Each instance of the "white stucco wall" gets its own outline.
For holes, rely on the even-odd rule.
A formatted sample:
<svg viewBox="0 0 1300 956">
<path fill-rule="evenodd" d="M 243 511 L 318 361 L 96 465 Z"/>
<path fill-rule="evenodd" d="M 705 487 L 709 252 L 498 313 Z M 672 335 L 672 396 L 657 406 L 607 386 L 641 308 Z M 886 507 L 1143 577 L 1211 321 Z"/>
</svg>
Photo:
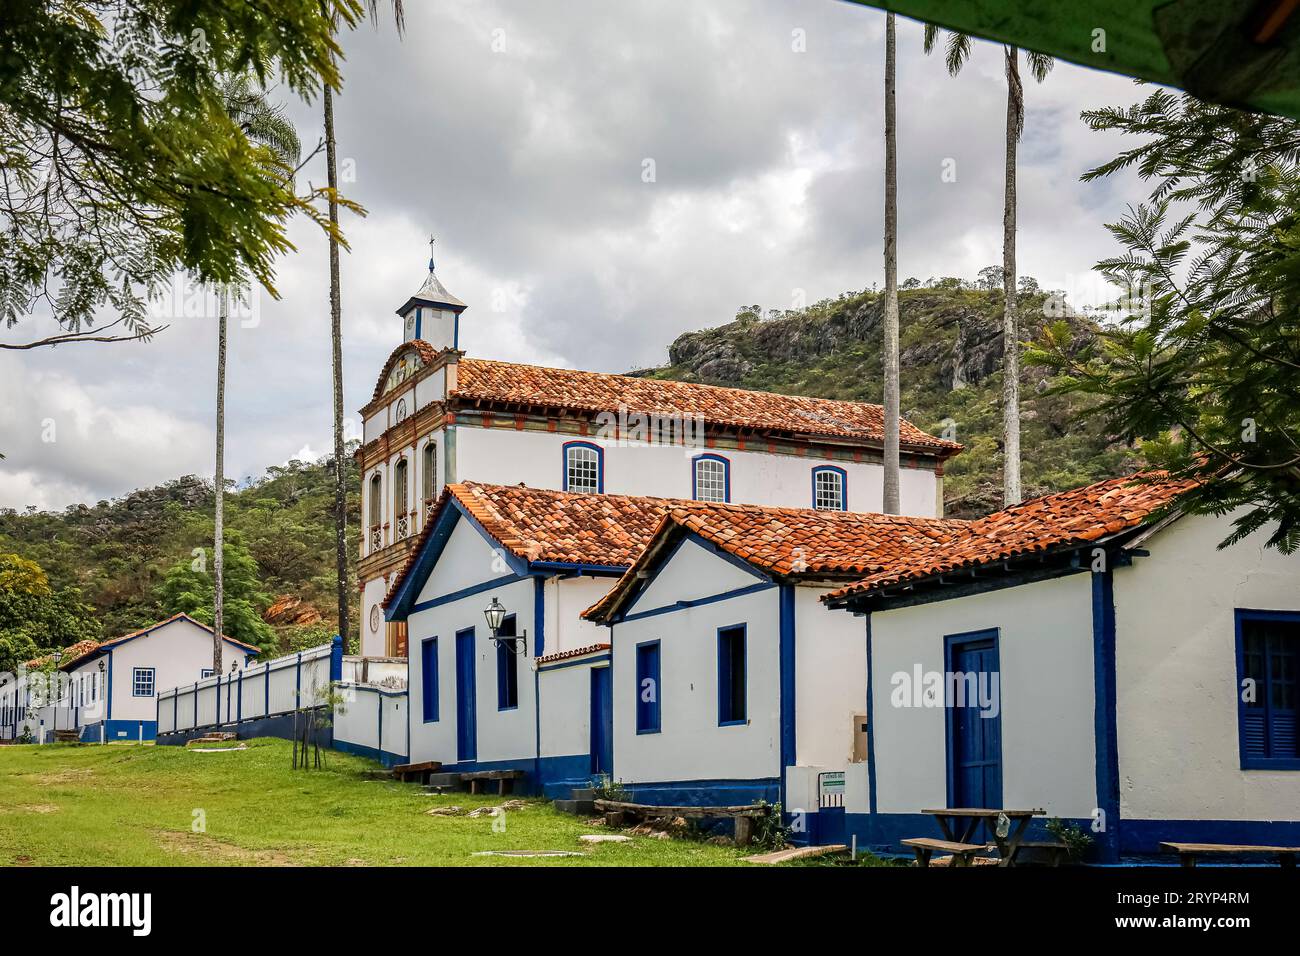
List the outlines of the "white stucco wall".
<svg viewBox="0 0 1300 956">
<path fill-rule="evenodd" d="M 779 591 L 774 587 L 755 593 L 614 625 L 614 777 L 629 783 L 778 777 L 780 770 L 779 685 Z M 747 627 L 747 724 L 718 727 L 718 628 L 744 623 Z M 636 733 L 636 644 L 651 640 L 660 640 L 661 700 L 661 732 L 641 734 Z M 723 593 L 734 567 L 698 548 L 687 562 L 695 569 L 695 586 L 706 593 Z M 633 608 L 642 612 L 656 605 L 642 599 Z M 707 561 L 692 560 L 702 554 Z"/>
<path fill-rule="evenodd" d="M 812 506 L 812 468 L 823 463 L 843 468 L 848 474 L 848 509 L 856 511 L 880 511 L 882 506 L 882 470 L 879 465 L 750 451 L 717 452 L 730 459 L 731 498 L 732 502 L 805 508 Z M 540 432 L 482 428 L 460 423 L 457 428 L 457 479 L 504 484 L 523 483 L 533 488 L 563 488 L 562 446 L 571 439 L 600 443 L 591 438 Z M 608 493 L 690 498 L 692 493 L 692 457 L 710 449 L 657 445 L 608 445 L 604 449 L 604 491 Z M 937 480 L 932 470 L 903 468 L 901 476 L 901 512 L 906 515 L 936 516 Z"/>
<path fill-rule="evenodd" d="M 579 659 L 590 663 L 574 663 L 567 666 L 545 668 L 538 674 L 541 696 L 541 740 L 543 756 L 570 756 L 590 753 L 591 675 L 593 667 L 609 667 L 608 662 L 598 660 L 603 654 Z"/>
<path fill-rule="evenodd" d="M 925 808 L 947 805 L 946 727 L 944 707 L 901 707 L 891 704 L 893 674 L 912 674 L 918 664 L 924 672 L 944 672 L 944 636 L 998 628 L 1004 806 L 1044 807 L 1050 816 L 1088 817 L 1096 806 L 1091 575 L 1081 574 L 912 607 L 876 612 L 872 614 L 873 709 L 878 811 L 882 813 L 916 813 Z M 867 812 L 863 788 L 849 791 L 849 812 Z"/>
<path fill-rule="evenodd" d="M 830 611 L 819 599 L 827 589 L 795 587 L 795 606 L 796 764 L 843 770 L 853 756 L 853 715 L 866 713 L 866 637 L 863 619 L 842 611 Z"/>
<path fill-rule="evenodd" d="M 1300 820 L 1300 771 L 1241 770 L 1239 756 L 1234 612 L 1237 608 L 1300 611 L 1300 555 L 1285 556 L 1263 547 L 1267 534 L 1261 532 L 1223 551 L 1216 546 L 1230 532 L 1231 517 L 1184 517 L 1152 537 L 1147 546 L 1151 555 L 1115 571 L 1117 710 L 1122 816 L 1149 819 Z"/>
<path fill-rule="evenodd" d="M 518 708 L 498 711 L 496 646 L 489 638 L 483 610 L 495 596 L 515 615 L 517 629 L 535 635 L 533 580 L 514 581 L 409 615 L 408 620 L 408 659 L 412 761 L 438 760 L 451 765 L 457 761 L 456 631 L 475 628 L 475 673 L 478 762 L 533 757 L 536 752 L 534 686 L 531 669 L 531 654 L 518 660 Z M 416 605 L 510 573 L 508 567 L 502 567 L 490 544 L 467 522 L 461 519 L 451 533 L 447 545 L 416 599 Z M 423 678 L 421 659 L 423 641 L 435 635 L 438 639 L 439 720 L 428 723 L 423 720 Z"/>
</svg>

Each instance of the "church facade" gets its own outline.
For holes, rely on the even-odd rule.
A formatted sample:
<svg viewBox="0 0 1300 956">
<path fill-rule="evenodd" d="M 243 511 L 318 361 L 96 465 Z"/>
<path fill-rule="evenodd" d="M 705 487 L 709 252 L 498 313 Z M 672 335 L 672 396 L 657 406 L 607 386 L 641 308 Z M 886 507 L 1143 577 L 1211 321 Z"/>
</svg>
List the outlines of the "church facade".
<svg viewBox="0 0 1300 956">
<path fill-rule="evenodd" d="M 385 363 L 370 401 L 362 409 L 363 443 L 357 454 L 363 484 L 360 577 L 361 652 L 367 656 L 407 656 L 406 622 L 385 620 L 383 601 L 409 559 L 444 486 L 469 481 L 591 494 L 605 493 L 843 511 L 879 511 L 882 502 L 884 413 L 878 405 L 790 396 L 650 378 L 541 367 L 468 357 L 460 347 L 461 320 L 468 306 L 444 287 L 430 262 L 425 284 L 398 309 L 404 339 Z M 918 517 L 942 517 L 942 466 L 961 447 L 901 421 L 901 513 Z"/>
</svg>

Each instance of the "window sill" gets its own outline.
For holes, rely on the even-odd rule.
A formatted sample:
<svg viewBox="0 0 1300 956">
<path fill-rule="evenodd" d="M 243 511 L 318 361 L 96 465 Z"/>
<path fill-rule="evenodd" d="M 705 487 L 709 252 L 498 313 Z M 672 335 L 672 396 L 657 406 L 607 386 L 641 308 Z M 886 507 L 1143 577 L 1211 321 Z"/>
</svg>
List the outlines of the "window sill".
<svg viewBox="0 0 1300 956">
<path fill-rule="evenodd" d="M 1240 762 L 1240 769 L 1244 770 L 1267 771 L 1295 771 L 1300 770 L 1300 758 L 1242 758 Z"/>
<path fill-rule="evenodd" d="M 742 719 L 734 720 L 721 720 L 717 723 L 719 727 L 737 726 L 747 726 L 750 721 L 746 718 Z"/>
<path fill-rule="evenodd" d="M 636 732 L 637 735 L 648 735 L 661 733 L 661 728 L 656 727 L 654 728 L 638 729 Z"/>
</svg>

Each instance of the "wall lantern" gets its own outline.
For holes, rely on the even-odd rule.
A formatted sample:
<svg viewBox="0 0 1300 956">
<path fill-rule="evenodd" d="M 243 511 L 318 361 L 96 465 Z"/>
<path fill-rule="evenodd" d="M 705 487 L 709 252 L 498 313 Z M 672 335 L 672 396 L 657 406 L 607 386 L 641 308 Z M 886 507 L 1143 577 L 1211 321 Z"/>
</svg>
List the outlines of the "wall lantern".
<svg viewBox="0 0 1300 956">
<path fill-rule="evenodd" d="M 483 611 L 491 634 L 491 639 L 498 647 L 505 646 L 513 653 L 526 656 L 527 650 L 527 636 L 526 631 L 520 634 L 501 635 L 500 630 L 509 611 L 499 602 L 498 598 L 494 596 L 489 606 Z"/>
</svg>

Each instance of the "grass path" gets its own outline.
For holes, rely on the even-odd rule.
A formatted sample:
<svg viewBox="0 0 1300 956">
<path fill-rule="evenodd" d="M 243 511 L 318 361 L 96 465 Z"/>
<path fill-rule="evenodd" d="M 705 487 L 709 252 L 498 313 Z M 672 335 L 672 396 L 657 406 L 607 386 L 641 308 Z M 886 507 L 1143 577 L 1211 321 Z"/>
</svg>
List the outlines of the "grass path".
<svg viewBox="0 0 1300 956">
<path fill-rule="evenodd" d="M 741 865 L 742 851 L 697 842 L 636 837 L 628 843 L 580 844 L 580 834 L 604 832 L 539 800 L 506 814 L 504 829 L 490 817 L 428 815 L 432 807 L 459 806 L 466 811 L 500 804 L 503 798 L 462 794 L 426 796 L 418 786 L 373 778 L 377 763 L 329 751 L 326 770 L 293 772 L 289 742 L 269 738 L 249 741 L 247 750 L 224 753 L 193 753 L 177 747 L 133 746 L 0 746 L 0 865 L 104 865 L 157 866 L 202 865 L 563 865 L 706 866 Z M 581 857 L 545 858 L 475 856 L 476 851 L 553 850 L 581 851 Z"/>
</svg>

